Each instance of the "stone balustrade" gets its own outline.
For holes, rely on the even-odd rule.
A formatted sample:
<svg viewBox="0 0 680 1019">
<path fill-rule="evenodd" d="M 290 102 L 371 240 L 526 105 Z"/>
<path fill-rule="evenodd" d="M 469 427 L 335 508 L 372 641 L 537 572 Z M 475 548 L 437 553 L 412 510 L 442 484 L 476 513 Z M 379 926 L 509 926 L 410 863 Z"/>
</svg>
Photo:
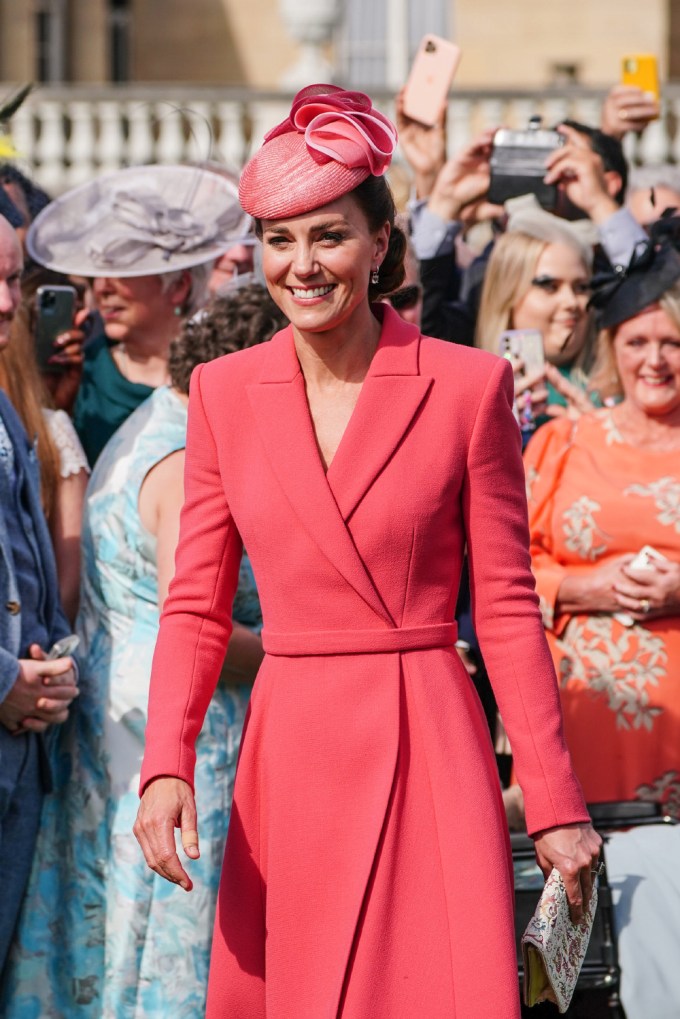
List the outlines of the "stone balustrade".
<svg viewBox="0 0 680 1019">
<path fill-rule="evenodd" d="M 290 106 L 290 96 L 231 89 L 168 86 L 122 87 L 57 87 L 37 90 L 12 119 L 12 135 L 24 166 L 42 186 L 55 195 L 102 172 L 139 163 L 218 159 L 238 170 L 269 128 L 282 119 Z M 569 117 L 594 125 L 598 124 L 603 91 L 576 89 L 532 91 L 457 90 L 451 100 L 448 118 L 450 152 L 457 151 L 485 127 L 494 125 L 523 126 L 532 114 L 541 114 L 548 125 Z M 626 139 L 626 153 L 635 164 L 680 162 L 680 86 L 668 86 L 665 90 L 662 119 L 650 125 L 641 138 L 630 136 Z M 393 96 L 372 94 L 387 115 L 393 114 Z"/>
</svg>

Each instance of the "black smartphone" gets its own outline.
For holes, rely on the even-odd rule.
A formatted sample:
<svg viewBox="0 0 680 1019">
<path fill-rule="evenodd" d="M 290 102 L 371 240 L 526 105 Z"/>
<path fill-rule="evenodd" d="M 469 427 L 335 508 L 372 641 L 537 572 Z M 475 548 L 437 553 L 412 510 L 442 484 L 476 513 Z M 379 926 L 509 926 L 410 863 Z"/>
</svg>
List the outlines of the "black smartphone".
<svg viewBox="0 0 680 1019">
<path fill-rule="evenodd" d="M 59 374 L 63 370 L 63 366 L 49 363 L 49 359 L 56 353 L 54 342 L 57 336 L 72 329 L 76 303 L 76 289 L 71 285 L 54 285 L 52 286 L 40 286 L 36 292 L 36 315 L 35 338 L 36 360 L 41 371 Z"/>
</svg>

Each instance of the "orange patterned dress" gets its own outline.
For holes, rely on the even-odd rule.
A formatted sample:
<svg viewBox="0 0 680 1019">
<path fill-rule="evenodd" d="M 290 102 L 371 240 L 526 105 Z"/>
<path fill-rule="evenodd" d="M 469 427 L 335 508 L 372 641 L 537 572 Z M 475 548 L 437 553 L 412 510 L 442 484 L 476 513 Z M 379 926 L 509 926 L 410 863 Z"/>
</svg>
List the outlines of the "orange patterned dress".
<svg viewBox="0 0 680 1019">
<path fill-rule="evenodd" d="M 680 818 L 680 615 L 661 617 L 626 627 L 610 614 L 572 615 L 555 612 L 556 595 L 564 575 L 583 573 L 625 553 L 637 553 L 646 543 L 674 561 L 680 561 L 680 454 L 637 449 L 626 442 L 618 432 L 610 410 L 604 409 L 581 418 L 577 423 L 561 418 L 540 428 L 525 451 L 532 559 L 546 630 L 560 684 L 567 740 L 587 801 L 638 799 L 661 801 L 666 811 Z"/>
</svg>

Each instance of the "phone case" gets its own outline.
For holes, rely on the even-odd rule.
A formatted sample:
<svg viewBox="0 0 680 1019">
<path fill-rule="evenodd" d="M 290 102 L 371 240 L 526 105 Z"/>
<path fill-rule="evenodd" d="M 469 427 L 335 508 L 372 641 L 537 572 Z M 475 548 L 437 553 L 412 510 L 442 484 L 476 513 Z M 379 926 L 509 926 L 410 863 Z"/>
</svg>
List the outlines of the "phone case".
<svg viewBox="0 0 680 1019">
<path fill-rule="evenodd" d="M 72 329 L 75 308 L 76 292 L 72 286 L 40 286 L 36 292 L 36 307 L 37 311 L 35 333 L 36 357 L 41 371 L 58 372 L 62 370 L 61 366 L 48 364 L 50 357 L 55 353 L 54 340 L 59 334 Z"/>
<path fill-rule="evenodd" d="M 652 94 L 658 100 L 660 96 L 658 69 L 658 64 L 656 56 L 649 54 L 638 54 L 622 57 L 622 73 L 621 80 L 622 84 L 640 88 L 643 92 Z"/>
<path fill-rule="evenodd" d="M 542 335 L 539 330 L 527 329 L 519 329 L 517 330 L 507 330 L 501 335 L 499 349 L 501 356 L 512 358 L 520 358 L 524 364 L 524 374 L 532 374 L 545 368 L 545 360 Z"/>
<path fill-rule="evenodd" d="M 643 571 L 653 569 L 654 562 L 667 561 L 667 557 L 660 553 L 651 546 L 645 545 L 628 565 L 628 569 L 632 569 L 638 571 Z"/>
<path fill-rule="evenodd" d="M 404 91 L 404 111 L 408 117 L 427 126 L 434 126 L 447 96 L 461 57 L 461 50 L 457 45 L 435 35 L 429 34 L 422 39 L 415 57 Z"/>
</svg>

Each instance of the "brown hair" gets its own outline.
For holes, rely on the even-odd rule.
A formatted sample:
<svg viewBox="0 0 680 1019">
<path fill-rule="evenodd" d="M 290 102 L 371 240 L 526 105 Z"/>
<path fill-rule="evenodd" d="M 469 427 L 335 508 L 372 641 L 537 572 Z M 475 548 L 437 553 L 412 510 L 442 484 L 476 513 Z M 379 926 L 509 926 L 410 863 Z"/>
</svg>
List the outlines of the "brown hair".
<svg viewBox="0 0 680 1019">
<path fill-rule="evenodd" d="M 49 521 L 54 511 L 60 474 L 60 455 L 51 434 L 43 409 L 50 405 L 50 398 L 40 375 L 35 358 L 33 336 L 30 326 L 31 319 L 30 304 L 23 301 L 12 324 L 10 343 L 0 352 L 0 386 L 10 399 L 31 441 L 37 440 L 37 452 L 40 469 L 42 502 L 45 515 Z"/>
<path fill-rule="evenodd" d="M 197 365 L 208 362 L 216 358 L 269 340 L 273 334 L 287 325 L 287 320 L 270 296 L 265 287 L 259 284 L 248 284 L 214 300 L 193 318 L 186 322 L 179 337 L 170 344 L 169 369 L 172 384 L 183 393 L 188 393 L 191 374 Z"/>
<path fill-rule="evenodd" d="M 402 230 L 395 224 L 396 210 L 394 199 L 389 185 L 384 176 L 375 176 L 371 175 L 350 193 L 363 213 L 371 231 L 378 231 L 386 221 L 390 224 L 390 235 L 386 255 L 380 267 L 378 283 L 369 282 L 368 295 L 370 301 L 375 301 L 399 288 L 405 277 L 405 259 L 407 247 L 407 240 Z"/>
</svg>

